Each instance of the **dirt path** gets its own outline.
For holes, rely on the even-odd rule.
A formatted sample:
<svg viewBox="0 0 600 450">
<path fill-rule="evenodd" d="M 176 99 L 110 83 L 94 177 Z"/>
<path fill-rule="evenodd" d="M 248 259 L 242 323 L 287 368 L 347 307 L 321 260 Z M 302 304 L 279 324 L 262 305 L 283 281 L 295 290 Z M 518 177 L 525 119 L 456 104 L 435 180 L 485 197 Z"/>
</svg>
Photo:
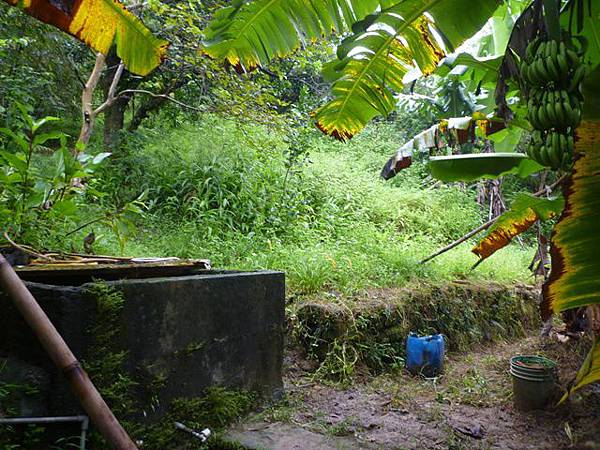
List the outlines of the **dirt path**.
<svg viewBox="0 0 600 450">
<path fill-rule="evenodd" d="M 585 390 L 568 404 L 552 412 L 521 413 L 513 409 L 511 397 L 511 379 L 507 372 L 508 360 L 514 354 L 543 353 L 561 362 L 563 380 L 570 375 L 578 361 L 579 345 L 567 346 L 540 342 L 539 338 L 530 338 L 517 343 L 488 346 L 464 355 L 453 355 L 448 359 L 445 375 L 433 380 L 414 378 L 404 373 L 367 378 L 346 388 L 336 387 L 313 381 L 300 367 L 304 362 L 294 357 L 289 357 L 286 379 L 287 397 L 285 401 L 252 417 L 232 430 L 231 437 L 250 448 L 283 449 L 428 449 L 556 449 L 567 448 L 600 449 L 600 390 L 597 386 Z"/>
</svg>

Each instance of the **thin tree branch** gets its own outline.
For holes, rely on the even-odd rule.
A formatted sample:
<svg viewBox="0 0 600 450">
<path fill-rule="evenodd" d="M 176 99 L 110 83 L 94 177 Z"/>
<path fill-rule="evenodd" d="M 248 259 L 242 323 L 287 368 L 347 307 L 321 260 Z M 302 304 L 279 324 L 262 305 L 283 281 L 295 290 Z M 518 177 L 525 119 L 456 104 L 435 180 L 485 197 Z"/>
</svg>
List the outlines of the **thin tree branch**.
<svg viewBox="0 0 600 450">
<path fill-rule="evenodd" d="M 466 234 L 464 236 L 448 245 L 435 253 L 420 261 L 419 264 L 424 264 L 446 252 L 456 247 L 464 242 L 473 236 L 487 229 L 496 222 L 498 218 L 495 218 L 490 220 Z"/>
<path fill-rule="evenodd" d="M 128 126 L 128 131 L 135 131 L 148 116 L 154 111 L 160 108 L 165 103 L 168 101 L 165 97 L 150 97 L 150 99 L 140 103 L 139 107 L 133 114 Z M 159 94 L 170 96 L 171 93 L 180 88 L 187 82 L 184 74 L 182 70 L 177 78 L 173 80 L 167 88 Z M 132 104 L 135 99 L 136 98 L 132 98 Z"/>
<path fill-rule="evenodd" d="M 44 255 L 27 248 L 16 243 L 10 238 L 7 232 L 4 232 L 3 235 L 7 242 L 13 247 L 19 250 L 24 253 L 34 256 L 38 258 L 47 260 L 51 261 L 53 259 Z"/>
<path fill-rule="evenodd" d="M 491 227 L 501 216 L 498 216 L 481 225 L 445 247 L 424 259 L 419 262 L 419 264 L 424 264 L 454 248 L 461 244 L 473 236 Z M 551 192 L 567 178 L 567 175 L 562 175 L 556 182 L 549 186 L 544 187 L 532 195 L 540 197 Z M 478 262 L 476 266 L 472 267 L 474 268 L 480 263 Z"/>
<path fill-rule="evenodd" d="M 114 96 L 119 82 L 122 76 L 124 68 L 123 62 L 120 62 L 117 68 L 114 76 L 108 91 L 107 97 L 104 103 L 97 108 L 94 112 L 94 116 L 100 114 L 105 110 L 111 106 L 120 96 Z"/>
<path fill-rule="evenodd" d="M 124 69 L 124 65 L 122 60 L 116 70 L 116 72 L 110 86 L 108 94 L 108 98 L 113 98 L 115 95 L 116 89 L 119 82 L 122 76 L 123 71 Z"/>
<path fill-rule="evenodd" d="M 131 93 L 136 93 L 149 95 L 156 98 L 163 98 L 168 100 L 182 107 L 192 110 L 200 112 L 205 112 L 205 109 L 197 108 L 179 101 L 168 95 L 164 94 L 157 94 L 150 91 L 144 90 L 132 89 L 128 89 L 120 92 L 116 97 L 117 98 L 124 96 Z"/>
<path fill-rule="evenodd" d="M 65 234 L 64 236 L 67 237 L 89 226 L 102 221 L 111 219 L 116 216 L 120 214 L 124 211 L 124 206 L 114 211 L 105 215 L 91 220 L 81 225 Z"/>
</svg>

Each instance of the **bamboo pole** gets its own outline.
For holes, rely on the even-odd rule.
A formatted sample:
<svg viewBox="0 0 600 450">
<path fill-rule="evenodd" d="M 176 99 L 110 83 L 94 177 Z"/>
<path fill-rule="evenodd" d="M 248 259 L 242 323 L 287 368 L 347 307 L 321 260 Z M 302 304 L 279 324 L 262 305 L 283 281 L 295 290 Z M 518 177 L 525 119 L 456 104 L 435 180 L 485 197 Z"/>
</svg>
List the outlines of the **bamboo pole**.
<svg viewBox="0 0 600 450">
<path fill-rule="evenodd" d="M 0 253 L 0 288 L 9 296 L 28 324 L 32 329 L 45 350 L 59 370 L 61 370 L 87 414 L 111 447 L 116 450 L 137 450 L 137 447 L 119 423 L 65 342 L 30 292 L 4 257 Z"/>
<path fill-rule="evenodd" d="M 421 265 L 426 263 L 446 252 L 456 247 L 467 240 L 471 237 L 491 227 L 501 216 L 497 216 L 466 234 L 457 240 L 419 262 Z M 547 186 L 534 193 L 533 196 L 540 197 L 551 192 L 566 179 L 567 175 L 563 175 L 555 182 L 549 186 Z M 476 268 L 484 259 L 480 259 L 471 269 Z"/>
</svg>

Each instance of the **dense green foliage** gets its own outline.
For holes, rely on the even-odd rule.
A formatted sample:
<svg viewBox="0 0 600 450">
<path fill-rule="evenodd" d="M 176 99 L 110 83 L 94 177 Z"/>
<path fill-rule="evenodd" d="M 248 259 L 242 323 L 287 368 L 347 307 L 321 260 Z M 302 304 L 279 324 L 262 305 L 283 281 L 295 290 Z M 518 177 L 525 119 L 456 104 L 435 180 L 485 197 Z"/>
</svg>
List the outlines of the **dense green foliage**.
<svg viewBox="0 0 600 450">
<path fill-rule="evenodd" d="M 145 129 L 131 140 L 121 159 L 107 167 L 101 178 L 110 199 L 128 199 L 147 191 L 147 215 L 135 238 L 127 246 L 128 254 L 209 258 L 216 267 L 243 268 L 271 268 L 285 270 L 293 291 L 308 293 L 324 290 L 350 290 L 372 286 L 390 286 L 415 278 L 492 277 L 504 280 L 524 279 L 527 275 L 525 269 L 532 252 L 513 247 L 492 265 L 481 267 L 475 274 L 467 274 L 467 269 L 475 260 L 467 248 L 459 249 L 430 265 L 420 267 L 417 262 L 439 246 L 461 236 L 479 223 L 481 213 L 475 201 L 475 188 L 436 186 L 427 178 L 424 166 L 419 164 L 387 184 L 377 177 L 381 163 L 398 145 L 407 131 L 392 123 L 375 124 L 348 145 L 323 140 L 317 133 L 306 136 L 304 143 L 308 156 L 291 170 L 286 169 L 288 149 L 286 137 L 275 129 L 207 115 L 197 124 L 183 126 L 176 130 Z M 102 254 L 118 251 L 108 233 L 97 241 L 95 249 Z M 84 229 L 73 242 L 85 235 Z"/>
<path fill-rule="evenodd" d="M 504 252 L 508 256 L 470 274 L 468 268 L 475 258 L 463 247 L 427 265 L 416 264 L 422 257 L 477 226 L 483 218 L 473 186 L 434 184 L 421 163 L 387 184 L 377 175 L 384 161 L 406 140 L 433 123 L 438 116 L 471 111 L 473 105 L 462 84 L 455 80 L 452 86 L 436 82 L 438 93 L 428 84 L 417 85 L 417 91 L 436 96 L 441 100 L 432 108 L 406 110 L 372 126 L 345 146 L 319 136 L 307 121 L 308 112 L 322 102 L 328 89 L 320 74 L 324 62 L 334 56 L 327 42 L 302 49 L 242 78 L 199 53 L 203 31 L 220 2 L 173 4 L 152 2 L 138 12 L 149 27 L 171 42 L 170 57 L 155 73 L 143 79 L 125 72 L 116 90 L 137 89 L 168 95 L 192 108 L 143 94 L 126 95 L 99 117 L 99 123 L 86 152 L 93 155 L 113 153 L 69 200 L 71 214 L 47 214 L 40 205 L 28 209 L 34 216 L 15 237 L 37 248 L 84 251 L 83 238 L 94 231 L 96 253 L 211 258 L 215 267 L 255 269 L 270 268 L 285 270 L 293 292 L 348 291 L 376 286 L 390 286 L 419 278 L 492 277 L 508 280 L 526 279 L 525 264 L 531 252 L 514 246 Z M 22 129 L 18 110 L 10 100 L 25 102 L 35 117 L 51 114 L 65 118 L 57 128 L 67 131 L 66 146 L 71 148 L 78 132 L 80 87 L 89 74 L 93 57 L 71 39 L 1 4 L 0 15 L 7 25 L 1 35 L 0 59 L 7 59 L 19 45 L 33 48 L 0 67 L 2 82 L 0 122 L 12 130 Z M 111 53 L 93 100 L 98 104 L 104 101 L 118 61 Z M 57 140 L 35 149 L 36 168 L 50 166 Z M 67 57 L 73 63 L 44 76 L 45 62 Z M 8 137 L 0 145 L 11 155 L 18 149 Z M 26 191 L 34 194 L 40 187 L 29 178 Z M 19 72 L 34 74 L 27 82 L 13 76 Z M 15 170 L 4 157 L 4 174 Z M 14 221 L 9 212 L 3 226 Z"/>
</svg>

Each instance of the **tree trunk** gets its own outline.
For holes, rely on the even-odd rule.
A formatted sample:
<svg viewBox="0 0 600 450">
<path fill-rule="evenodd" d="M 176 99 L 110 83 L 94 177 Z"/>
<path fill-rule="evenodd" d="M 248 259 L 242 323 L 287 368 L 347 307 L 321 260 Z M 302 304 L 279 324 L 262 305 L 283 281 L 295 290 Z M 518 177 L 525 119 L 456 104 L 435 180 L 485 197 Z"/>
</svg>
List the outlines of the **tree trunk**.
<svg viewBox="0 0 600 450">
<path fill-rule="evenodd" d="M 167 100 L 163 97 L 157 97 L 155 98 L 150 98 L 139 107 L 130 122 L 128 126 L 128 131 L 132 132 L 138 129 L 142 122 L 153 112 L 158 110 Z"/>
<path fill-rule="evenodd" d="M 187 81 L 184 76 L 181 76 L 175 80 L 164 90 L 160 93 L 161 97 L 150 97 L 139 107 L 133 116 L 128 126 L 128 131 L 133 131 L 137 130 L 143 121 L 150 116 L 150 114 L 160 109 L 168 100 L 165 96 L 169 96 L 168 95 L 184 86 Z"/>
<path fill-rule="evenodd" d="M 132 97 L 129 95 L 118 98 L 104 111 L 104 144 L 109 150 L 113 150 L 117 143 L 118 132 L 123 129 L 124 125 L 125 111 Z M 110 100 L 110 88 L 120 62 L 116 53 L 113 49 L 106 57 L 107 71 L 101 82 L 105 101 Z M 139 84 L 138 77 L 132 80 L 127 71 L 125 69 L 116 90 L 118 92 L 123 90 L 132 88 L 130 80 L 134 82 L 135 87 Z"/>
<path fill-rule="evenodd" d="M 125 115 L 126 109 L 132 97 L 128 96 L 117 99 L 112 106 L 105 111 L 104 116 L 104 144 L 109 150 L 113 150 L 117 146 L 119 133 L 124 127 Z"/>
</svg>

